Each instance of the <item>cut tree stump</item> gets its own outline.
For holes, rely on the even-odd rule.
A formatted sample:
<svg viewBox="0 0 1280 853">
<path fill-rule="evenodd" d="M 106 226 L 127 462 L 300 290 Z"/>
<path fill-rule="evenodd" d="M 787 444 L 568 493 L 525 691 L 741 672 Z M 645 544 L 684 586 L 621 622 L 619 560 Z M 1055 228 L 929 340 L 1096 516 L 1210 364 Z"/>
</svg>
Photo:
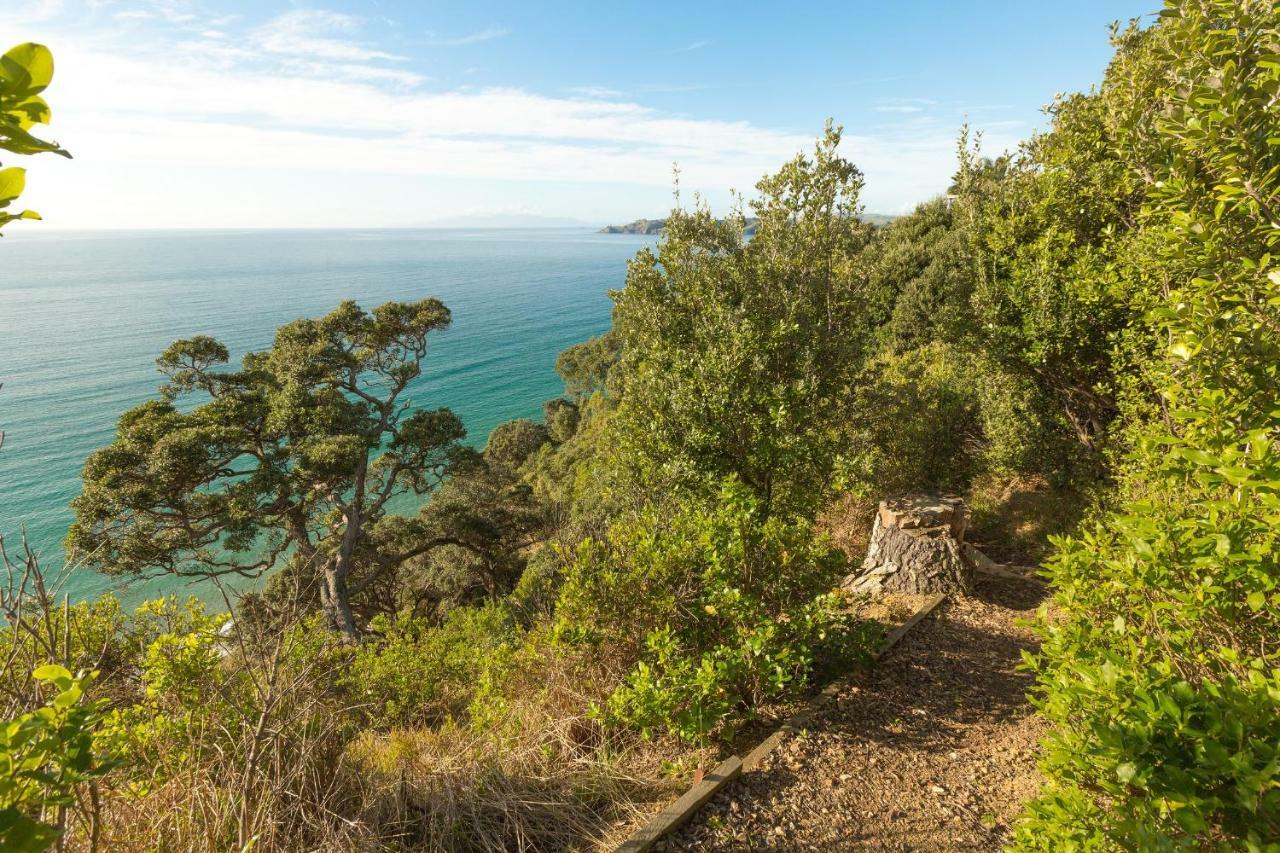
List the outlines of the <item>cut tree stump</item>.
<svg viewBox="0 0 1280 853">
<path fill-rule="evenodd" d="M 964 549 L 964 538 L 968 516 L 964 502 L 959 497 L 925 493 L 914 493 L 891 497 L 881 502 L 875 519 L 867 554 L 860 570 L 849 576 L 844 583 L 845 588 L 859 594 L 903 593 L 912 594 L 950 593 L 966 594 L 972 589 L 973 567 Z"/>
</svg>

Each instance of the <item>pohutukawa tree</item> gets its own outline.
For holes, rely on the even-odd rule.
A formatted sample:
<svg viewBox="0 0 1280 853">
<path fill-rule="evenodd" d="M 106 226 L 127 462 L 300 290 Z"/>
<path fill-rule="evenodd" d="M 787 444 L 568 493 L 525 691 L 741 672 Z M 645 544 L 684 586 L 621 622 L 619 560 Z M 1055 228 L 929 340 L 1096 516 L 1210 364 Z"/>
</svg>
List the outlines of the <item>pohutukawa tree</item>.
<svg viewBox="0 0 1280 853">
<path fill-rule="evenodd" d="M 122 415 L 115 442 L 91 455 L 84 466 L 84 492 L 72 502 L 76 517 L 68 544 L 104 571 L 121 574 L 170 573 L 193 577 L 256 576 L 291 561 L 315 578 L 321 603 L 335 628 L 354 641 L 360 633 L 350 605 L 348 579 L 355 566 L 392 568 L 434 546 L 421 526 L 388 512 L 398 495 L 431 491 L 467 451 L 458 443 L 466 431 L 449 409 L 413 410 L 403 395 L 422 371 L 430 332 L 448 327 L 451 312 L 436 298 L 383 305 L 369 313 L 349 300 L 323 318 L 298 320 L 279 328 L 272 349 L 247 355 L 240 370 L 227 369 L 228 349 L 214 338 L 202 336 L 174 343 L 156 362 L 168 380 L 157 398 Z"/>
</svg>

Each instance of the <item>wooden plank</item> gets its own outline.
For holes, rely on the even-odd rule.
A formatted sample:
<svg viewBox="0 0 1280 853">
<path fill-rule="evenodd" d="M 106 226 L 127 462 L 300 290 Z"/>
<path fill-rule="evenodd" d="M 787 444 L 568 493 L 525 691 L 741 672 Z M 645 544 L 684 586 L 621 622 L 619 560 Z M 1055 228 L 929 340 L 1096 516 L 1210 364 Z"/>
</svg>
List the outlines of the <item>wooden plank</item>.
<svg viewBox="0 0 1280 853">
<path fill-rule="evenodd" d="M 878 660 L 903 638 L 909 630 L 929 615 L 947 598 L 946 594 L 938 593 L 928 599 L 920 609 L 905 622 L 887 636 L 879 648 L 872 656 L 874 660 Z"/>
<path fill-rule="evenodd" d="M 826 686 L 811 703 L 810 707 L 795 714 L 741 759 L 734 755 L 727 759 L 618 847 L 616 853 L 645 853 L 661 838 L 683 826 L 717 792 L 743 772 L 756 769 L 768 754 L 777 748 L 789 735 L 800 731 L 820 706 L 832 702 L 847 683 L 842 679 Z M 878 660 L 903 638 L 909 630 L 929 615 L 948 597 L 944 594 L 938 594 L 931 597 L 904 623 L 888 635 L 872 656 L 873 660 Z"/>
<path fill-rule="evenodd" d="M 618 853 L 642 853 L 649 850 L 655 842 L 684 825 L 700 807 L 725 785 L 741 774 L 743 763 L 737 756 L 732 756 L 720 764 L 700 782 L 691 787 L 686 793 L 661 812 L 617 849 Z"/>
<path fill-rule="evenodd" d="M 749 772 L 757 768 L 766 756 L 776 748 L 786 737 L 789 731 L 786 726 L 775 731 L 742 758 L 742 772 Z"/>
</svg>

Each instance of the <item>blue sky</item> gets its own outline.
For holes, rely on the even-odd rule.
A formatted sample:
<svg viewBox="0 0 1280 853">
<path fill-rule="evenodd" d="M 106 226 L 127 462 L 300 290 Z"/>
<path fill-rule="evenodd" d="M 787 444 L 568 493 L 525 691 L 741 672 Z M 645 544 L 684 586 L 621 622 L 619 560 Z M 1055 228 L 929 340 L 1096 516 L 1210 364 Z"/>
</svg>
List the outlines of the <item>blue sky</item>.
<svg viewBox="0 0 1280 853">
<path fill-rule="evenodd" d="M 595 224 L 661 214 L 670 207 L 672 163 L 679 163 L 684 193 L 701 192 L 717 210 L 728 206 L 730 188 L 749 191 L 756 179 L 811 142 L 829 115 L 846 127 L 845 152 L 866 172 L 865 206 L 871 212 L 899 213 L 943 189 L 953 168 L 955 134 L 966 116 L 992 152 L 1014 146 L 1044 122 L 1040 108 L 1058 92 L 1084 89 L 1099 80 L 1108 57 L 1107 24 L 1156 11 L 1158 0 L 976 2 L 719 3 L 415 2 L 404 0 L 335 0 L 315 3 L 230 0 L 0 0 L 0 43 L 40 40 L 54 49 L 58 74 L 47 95 L 55 114 L 49 134 L 73 151 L 77 159 L 30 158 L 26 204 L 45 214 L 47 227 L 364 227 L 571 219 Z"/>
</svg>

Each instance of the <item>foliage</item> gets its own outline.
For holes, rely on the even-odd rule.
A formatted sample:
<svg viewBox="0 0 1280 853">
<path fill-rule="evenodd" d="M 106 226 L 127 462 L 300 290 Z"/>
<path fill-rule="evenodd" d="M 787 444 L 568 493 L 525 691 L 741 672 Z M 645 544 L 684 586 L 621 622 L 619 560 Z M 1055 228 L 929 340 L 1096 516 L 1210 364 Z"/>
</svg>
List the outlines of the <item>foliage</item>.
<svg viewBox="0 0 1280 853">
<path fill-rule="evenodd" d="M 979 398 L 973 361 L 947 346 L 937 343 L 898 355 L 884 354 L 868 362 L 855 389 L 850 421 L 849 452 L 841 464 L 842 485 L 860 495 L 881 495 L 921 489 L 964 491 L 981 457 L 982 435 Z"/>
<path fill-rule="evenodd" d="M 1045 762 L 1053 784 L 1031 807 L 1017 839 L 1024 848 L 1079 848 L 1273 850 L 1280 846 L 1280 669 L 1274 640 L 1280 633 L 1280 454 L 1276 448 L 1279 278 L 1272 257 L 1280 232 L 1273 204 L 1280 192 L 1280 139 L 1276 139 L 1274 104 L 1280 81 L 1280 6 L 1234 0 L 1169 0 L 1155 28 L 1124 32 L 1103 92 L 1116 135 L 1113 152 L 1146 186 L 1142 225 L 1159 251 L 1152 261 L 1171 286 L 1150 318 L 1167 344 L 1167 356 L 1152 367 L 1168 415 L 1148 423 L 1122 486 L 1127 503 L 1093 530 L 1063 541 L 1050 564 L 1064 618 L 1046 625 L 1044 651 L 1037 660 L 1041 708 L 1058 726 Z M 1143 83 L 1152 67 L 1159 82 L 1152 92 Z"/>
<path fill-rule="evenodd" d="M 77 516 L 67 540 L 95 565 L 116 574 L 161 570 L 181 575 L 259 574 L 289 561 L 314 576 L 332 625 L 353 640 L 360 633 L 349 604 L 348 579 L 356 565 L 393 568 L 436 544 L 413 534 L 413 520 L 389 521 L 389 504 L 402 493 L 423 494 L 437 484 L 461 454 L 462 424 L 449 409 L 409 410 L 400 397 L 421 372 L 429 333 L 448 326 L 450 313 L 437 299 L 386 304 L 369 313 L 348 301 L 324 318 L 299 320 L 281 327 L 271 350 L 246 355 L 241 370 L 217 370 L 230 359 L 227 347 L 207 336 L 176 342 L 157 361 L 168 380 L 161 396 L 122 415 L 115 441 L 86 460 L 83 493 L 72 503 Z M 396 523 L 395 547 L 382 547 L 381 524 Z M 191 394 L 206 401 L 185 411 L 177 403 Z"/>
<path fill-rule="evenodd" d="M 624 684 L 612 694 L 605 710 L 607 719 L 636 727 L 646 734 L 667 729 L 689 740 L 700 739 L 766 698 L 777 696 L 804 684 L 824 643 L 835 649 L 837 639 L 849 641 L 839 650 L 849 652 L 859 649 L 835 599 L 827 594 L 846 568 L 842 556 L 813 534 L 810 523 L 764 516 L 760 501 L 744 486 L 727 479 L 717 499 L 681 506 L 665 517 L 652 507 L 633 522 L 615 522 L 606 542 L 584 541 L 562 587 L 557 616 L 561 637 L 621 656 L 623 663 L 635 662 Z"/>
<path fill-rule="evenodd" d="M 384 613 L 407 607 L 418 613 L 430 613 L 433 606 L 437 608 L 484 599 L 496 600 L 510 592 L 524 571 L 528 548 L 543 535 L 547 524 L 545 508 L 532 489 L 507 464 L 488 463 L 459 467 L 432 495 L 431 500 L 422 507 L 412 525 L 403 524 L 414 538 L 426 537 L 438 546 L 407 562 L 395 573 L 381 572 L 377 581 L 395 584 L 387 601 L 398 603 L 394 608 L 382 607 Z M 398 528 L 387 525 L 387 535 L 392 542 Z"/>
<path fill-rule="evenodd" d="M 606 388 L 610 372 L 619 359 L 621 342 L 616 332 L 612 329 L 599 336 L 569 347 L 559 354 L 556 361 L 556 371 L 564 382 L 566 393 L 572 400 L 580 400 Z"/>
<path fill-rule="evenodd" d="M 479 607 L 463 607 L 453 610 L 438 627 L 422 619 L 404 616 L 394 620 L 379 616 L 370 624 L 370 637 L 357 650 L 345 670 L 341 683 L 357 701 L 371 704 L 376 725 L 437 724 L 450 717 L 461 716 L 484 674 L 499 669 L 509 656 L 517 636 L 513 620 L 506 607 L 495 603 Z"/>
<path fill-rule="evenodd" d="M 228 618 L 226 614 L 209 614 L 196 598 L 180 603 L 174 597 L 149 601 L 141 604 L 125 629 L 124 644 L 133 651 L 132 660 L 137 669 L 137 690 L 132 702 L 122 703 L 106 717 L 103 729 L 144 772 L 148 785 L 182 771 L 188 763 L 199 758 L 191 752 L 192 735 L 230 715 L 247 685 L 235 679 L 221 663 L 225 648 L 219 633 Z"/>
<path fill-rule="evenodd" d="M 1072 455 L 1060 453 L 1054 440 L 1045 441 L 1049 463 L 1044 472 L 1081 467 L 1096 475 L 1118 407 L 1119 377 L 1131 372 L 1151 345 L 1139 320 L 1149 302 L 1145 267 L 1138 260 L 1140 236 L 1134 227 L 1142 197 L 1138 176 L 1112 154 L 1118 143 L 1105 96 L 1094 93 L 1059 96 L 1048 109 L 1053 131 L 1033 136 L 1013 157 L 991 162 L 978 161 L 962 136 L 956 216 L 969 236 L 975 261 L 969 303 L 973 319 L 960 331 L 958 342 L 1004 372 L 1030 382 L 1037 392 L 1028 410 L 1038 416 L 1040 433 L 1069 438 L 1077 448 Z M 1139 90 L 1154 84 L 1149 72 L 1135 67 L 1132 85 Z"/>
<path fill-rule="evenodd" d="M 37 124 L 47 124 L 51 117 L 51 110 L 41 94 L 50 84 L 53 74 L 53 57 L 45 46 L 33 43 L 25 43 L 13 47 L 0 57 L 0 150 L 25 155 L 51 152 L 70 158 L 69 153 L 55 143 L 40 139 L 29 132 Z M 11 221 L 22 219 L 41 219 L 38 214 L 28 209 L 16 213 L 6 210 L 25 188 L 25 170 L 19 167 L 0 168 L 0 228 Z"/>
<path fill-rule="evenodd" d="M 722 477 L 734 476 L 759 499 L 761 512 L 812 512 L 826 490 L 838 435 L 832 427 L 852 365 L 856 365 L 869 332 L 860 309 L 866 298 L 855 264 L 873 229 L 856 218 L 862 174 L 837 152 L 841 132 L 830 127 L 811 157 L 800 155 L 757 185 L 761 198 L 751 204 L 760 226 L 749 242 L 743 237 L 742 215 L 720 223 L 705 209 L 673 211 L 656 252 L 643 249 L 629 265 L 626 288 L 615 294 L 614 330 L 622 342 L 622 357 L 614 372 L 620 401 L 615 424 L 620 466 L 650 491 L 673 487 L 715 490 Z"/>
<path fill-rule="evenodd" d="M 563 443 L 571 439 L 576 432 L 581 421 L 581 409 L 578 404 L 566 399 L 558 398 L 546 401 L 544 405 L 544 420 L 552 440 L 558 443 Z"/>
<path fill-rule="evenodd" d="M 491 433 L 484 449 L 485 460 L 491 465 L 500 466 L 513 470 L 517 469 L 535 452 L 552 437 L 547 426 L 524 419 L 516 419 L 499 425 Z"/>
<path fill-rule="evenodd" d="M 942 197 L 920 205 L 910 214 L 896 219 L 876 232 L 874 244 L 865 251 L 866 285 L 881 347 L 899 353 L 940 341 L 952 340 L 960 334 L 967 316 L 973 280 L 973 261 L 965 230 L 957 226 L 951 205 Z"/>
<path fill-rule="evenodd" d="M 63 833 L 63 811 L 74 802 L 76 786 L 96 781 L 110 770 L 112 762 L 103 756 L 94 731 L 103 714 L 103 703 L 86 699 L 85 693 L 97 675 L 89 672 L 75 677 L 61 665 L 49 664 L 35 670 L 32 676 L 55 693 L 46 704 L 0 726 L 0 842 L 6 850 L 33 851 L 48 849 Z M 53 824 L 45 822 L 50 812 L 59 815 Z"/>
</svg>

